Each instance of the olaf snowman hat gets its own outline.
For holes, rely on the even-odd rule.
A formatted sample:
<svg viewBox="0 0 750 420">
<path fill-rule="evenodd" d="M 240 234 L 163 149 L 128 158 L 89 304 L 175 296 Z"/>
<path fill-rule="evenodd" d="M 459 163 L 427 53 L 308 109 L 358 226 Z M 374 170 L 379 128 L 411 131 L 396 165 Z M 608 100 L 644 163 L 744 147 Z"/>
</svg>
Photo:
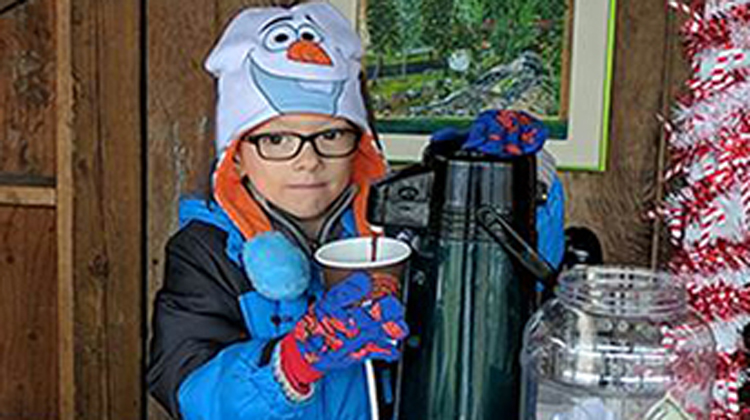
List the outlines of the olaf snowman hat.
<svg viewBox="0 0 750 420">
<path fill-rule="evenodd" d="M 206 61 L 205 66 L 218 80 L 216 150 L 219 157 L 235 139 L 245 132 L 278 115 L 293 113 L 315 113 L 344 118 L 370 133 L 359 80 L 362 52 L 361 42 L 346 18 L 332 6 L 326 3 L 306 3 L 290 8 L 253 8 L 244 10 L 233 19 Z"/>
</svg>

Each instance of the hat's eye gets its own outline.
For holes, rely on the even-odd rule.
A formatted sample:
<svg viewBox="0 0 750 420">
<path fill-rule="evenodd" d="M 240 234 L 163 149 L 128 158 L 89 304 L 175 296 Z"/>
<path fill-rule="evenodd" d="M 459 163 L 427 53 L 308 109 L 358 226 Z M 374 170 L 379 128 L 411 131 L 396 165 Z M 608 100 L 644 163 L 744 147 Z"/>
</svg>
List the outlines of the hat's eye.
<svg viewBox="0 0 750 420">
<path fill-rule="evenodd" d="M 313 42 L 318 43 L 322 41 L 322 37 L 319 31 L 315 28 L 310 25 L 302 25 L 298 30 L 299 38 L 305 41 Z"/>
<path fill-rule="evenodd" d="M 286 42 L 290 39 L 289 35 L 284 33 L 280 33 L 275 35 L 274 42 L 278 44 L 282 44 Z"/>
<path fill-rule="evenodd" d="M 271 29 L 266 35 L 264 39 L 264 44 L 266 48 L 272 51 L 277 51 L 287 49 L 296 39 L 296 32 L 291 26 L 285 25 L 280 25 Z"/>
</svg>

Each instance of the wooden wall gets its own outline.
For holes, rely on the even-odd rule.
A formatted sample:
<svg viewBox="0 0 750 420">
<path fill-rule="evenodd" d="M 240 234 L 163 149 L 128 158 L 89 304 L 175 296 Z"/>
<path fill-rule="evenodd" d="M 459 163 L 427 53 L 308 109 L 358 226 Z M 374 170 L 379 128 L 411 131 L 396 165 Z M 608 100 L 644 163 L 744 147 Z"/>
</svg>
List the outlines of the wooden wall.
<svg viewBox="0 0 750 420">
<path fill-rule="evenodd" d="M 58 343 L 57 312 L 57 283 L 55 233 L 55 212 L 52 208 L 32 206 L 27 207 L 0 205 L 0 321 L 0 414 L 0 418 L 10 418 L 22 420 L 34 418 L 58 418 L 58 385 L 59 381 L 57 351 Z"/>
<path fill-rule="evenodd" d="M 75 419 L 112 420 L 139 418 L 143 410 L 142 383 L 143 330 L 143 256 L 144 231 L 143 100 L 142 4 L 134 1 L 71 0 L 70 42 L 72 46 L 71 71 L 74 82 L 72 121 L 74 136 L 74 152 L 71 163 L 74 193 L 73 214 L 73 261 L 75 302 Z"/>
<path fill-rule="evenodd" d="M 57 418 L 61 411 L 60 374 L 61 359 L 56 355 L 59 345 L 56 222 L 55 196 L 56 154 L 56 65 L 58 54 L 55 30 L 56 7 L 52 1 L 41 1 L 21 7 L 5 7 L 0 19 L 0 142 L 0 321 L 0 418 L 26 419 L 37 418 Z"/>
<path fill-rule="evenodd" d="M 8 9 L 0 18 L 0 75 L 0 154 L 0 171 L 6 184 L 54 185 L 56 151 L 55 144 L 55 80 L 57 44 L 54 32 L 55 24 L 55 11 L 54 2 L 43 1 Z"/>
<path fill-rule="evenodd" d="M 667 116 L 677 94 L 687 77 L 687 65 L 682 58 L 679 33 L 679 17 L 668 11 L 663 1 L 618 0 L 616 42 L 609 152 L 606 173 L 569 172 L 562 175 L 567 196 L 567 224 L 591 227 L 602 241 L 605 261 L 610 263 L 658 266 L 668 257 L 660 223 L 648 218 L 647 213 L 663 193 L 662 176 L 665 161 L 664 138 L 657 115 Z"/>
<path fill-rule="evenodd" d="M 0 0 L 0 221 L 0 354 L 0 419 L 119 419 L 143 417 L 142 357 L 144 322 L 143 254 L 143 113 L 141 7 L 140 2 L 79 0 Z"/>
</svg>

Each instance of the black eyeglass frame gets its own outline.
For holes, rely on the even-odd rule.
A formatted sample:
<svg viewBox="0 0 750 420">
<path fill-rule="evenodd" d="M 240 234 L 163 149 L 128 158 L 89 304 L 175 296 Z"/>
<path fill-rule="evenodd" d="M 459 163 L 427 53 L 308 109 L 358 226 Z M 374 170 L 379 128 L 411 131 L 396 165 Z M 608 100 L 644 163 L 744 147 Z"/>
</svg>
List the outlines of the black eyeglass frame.
<svg viewBox="0 0 750 420">
<path fill-rule="evenodd" d="M 304 147 L 305 143 L 311 143 L 313 149 L 317 155 L 323 158 L 330 159 L 342 158 L 350 156 L 356 152 L 362 137 L 362 131 L 356 128 L 348 127 L 334 128 L 324 130 L 307 135 L 294 132 L 285 131 L 271 132 L 254 135 L 245 135 L 241 137 L 241 141 L 247 142 L 255 146 L 259 156 L 264 160 L 273 161 L 286 161 L 294 159 L 300 154 Z M 264 155 L 258 143 L 262 139 L 274 135 L 285 136 L 293 136 L 299 138 L 300 142 L 296 151 L 288 157 L 278 158 L 270 158 Z M 344 154 L 340 154 L 332 155 L 323 153 L 319 150 L 315 139 L 321 136 L 333 132 L 342 132 L 355 134 L 355 140 L 351 151 Z"/>
</svg>

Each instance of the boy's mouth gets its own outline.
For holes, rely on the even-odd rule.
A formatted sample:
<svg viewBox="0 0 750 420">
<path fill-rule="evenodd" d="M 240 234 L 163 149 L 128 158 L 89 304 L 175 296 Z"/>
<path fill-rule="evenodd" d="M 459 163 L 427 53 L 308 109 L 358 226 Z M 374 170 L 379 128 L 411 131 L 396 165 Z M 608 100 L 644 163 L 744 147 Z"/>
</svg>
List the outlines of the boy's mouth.
<svg viewBox="0 0 750 420">
<path fill-rule="evenodd" d="M 289 183 L 288 188 L 296 190 L 311 190 L 324 188 L 327 184 L 323 182 L 316 182 L 314 183 L 304 183 L 290 184 Z"/>
</svg>

